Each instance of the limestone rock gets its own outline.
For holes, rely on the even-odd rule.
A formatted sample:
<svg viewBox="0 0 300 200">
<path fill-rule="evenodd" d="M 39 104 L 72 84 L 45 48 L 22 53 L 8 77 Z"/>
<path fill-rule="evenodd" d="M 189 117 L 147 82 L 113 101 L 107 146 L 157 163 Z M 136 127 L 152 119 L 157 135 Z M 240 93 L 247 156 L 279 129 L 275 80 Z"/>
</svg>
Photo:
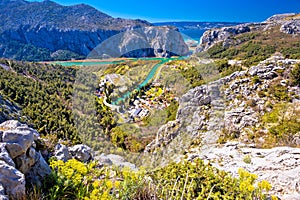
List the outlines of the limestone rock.
<svg viewBox="0 0 300 200">
<path fill-rule="evenodd" d="M 26 181 L 29 183 L 35 184 L 35 185 L 39 186 L 43 185 L 41 181 L 50 174 L 51 174 L 51 170 L 49 166 L 46 162 L 45 160 L 40 153 L 36 153 L 35 157 L 36 157 L 34 165 L 31 167 L 29 171 L 25 174 L 26 178 Z"/>
<path fill-rule="evenodd" d="M 36 149 L 35 140 L 36 142 L 39 136 L 38 132 L 24 124 L 22 124 L 17 121 L 12 120 L 0 124 L 1 131 L 3 130 L 1 135 L 0 152 L 0 185 L 4 188 L 4 192 L 0 191 L 4 194 L 3 199 L 7 196 L 11 197 L 14 199 L 19 199 L 24 198 L 25 194 L 25 181 L 29 184 L 41 184 L 42 179 L 51 173 L 50 168 L 41 155 Z"/>
<path fill-rule="evenodd" d="M 8 121 L 0 125 L 1 128 L 4 129 L 2 136 L 2 140 L 5 144 L 6 142 L 6 147 L 9 153 L 12 158 L 13 159 L 25 153 L 26 153 L 27 149 L 31 146 L 33 142 L 39 135 L 36 131 L 32 129 L 25 125 L 21 125 L 19 122 L 15 121 L 11 120 L 13 121 Z"/>
<path fill-rule="evenodd" d="M 21 198 L 25 196 L 25 176 L 19 171 L 13 167 L 4 162 L 5 161 L 0 160 L 0 182 L 4 188 L 6 193 L 13 197 L 13 199 L 17 199 Z"/>
<path fill-rule="evenodd" d="M 226 27 L 218 29 L 212 29 L 205 32 L 202 37 L 200 41 L 200 43 L 196 50 L 196 52 L 202 52 L 207 50 L 214 45 L 220 42 L 224 42 L 223 45 L 227 46 L 231 42 L 229 38 L 236 35 L 248 32 L 250 32 L 250 26 L 249 28 L 248 24 L 241 24 L 243 25 L 239 25 L 231 27 Z"/>
<path fill-rule="evenodd" d="M 59 144 L 56 145 L 54 151 L 54 157 L 55 157 L 59 160 L 61 160 L 65 162 L 69 160 L 71 157 L 67 146 L 64 145 L 59 143 Z"/>
<path fill-rule="evenodd" d="M 9 199 L 7 195 L 5 195 L 5 190 L 3 186 L 2 185 L 1 183 L 0 185 L 0 200 L 9 200 Z"/>
<path fill-rule="evenodd" d="M 92 158 L 91 148 L 86 145 L 76 145 L 74 146 L 69 148 L 69 151 L 74 158 L 82 162 L 86 162 L 85 163 L 91 160 Z"/>
<path fill-rule="evenodd" d="M 14 162 L 10 156 L 7 150 L 6 149 L 6 144 L 4 143 L 0 143 L 0 160 L 1 160 L 5 162 L 13 167 L 15 167 L 15 163 Z"/>
<path fill-rule="evenodd" d="M 285 33 L 290 34 L 300 34 L 300 19 L 296 20 L 292 20 L 285 23 L 281 26 L 280 30 Z"/>
<path fill-rule="evenodd" d="M 220 43 L 224 47 L 237 45 L 241 43 L 241 39 L 231 39 L 235 36 L 241 34 L 259 30 L 260 31 L 266 31 L 277 26 L 281 26 L 280 31 L 289 34 L 300 34 L 300 17 L 294 13 L 275 15 L 269 18 L 265 21 L 260 23 L 251 23 L 241 24 L 236 26 L 220 28 L 216 29 L 211 29 L 205 32 L 202 37 L 199 44 L 196 49 L 195 53 L 206 51 L 215 45 Z"/>
<path fill-rule="evenodd" d="M 250 172 L 258 175 L 258 181 L 265 180 L 269 181 L 273 187 L 271 191 L 271 195 L 278 195 L 282 199 L 289 200 L 299 196 L 300 168 L 300 148 L 283 147 L 279 147 L 271 149 L 263 149 L 251 148 L 250 146 L 237 142 L 228 142 L 220 147 L 212 146 L 207 152 L 199 152 L 199 154 L 192 154 L 188 156 L 191 160 L 198 156 L 206 162 L 210 162 L 214 166 L 220 169 L 228 172 L 237 177 L 239 168 L 243 168 Z M 247 163 L 243 160 L 246 156 L 250 158 L 251 162 Z"/>
<path fill-rule="evenodd" d="M 188 48 L 178 30 L 170 27 L 144 27 L 137 29 L 130 29 L 116 35 L 105 41 L 98 46 L 93 50 L 89 56 L 92 58 L 95 57 L 119 57 L 123 56 L 128 57 L 138 57 L 153 56 L 160 57 L 183 56 L 188 54 Z"/>
<path fill-rule="evenodd" d="M 126 161 L 125 160 L 124 158 L 118 155 L 112 154 L 104 155 L 106 154 L 102 154 L 99 156 L 95 157 L 95 160 L 99 161 L 100 164 L 108 165 L 112 165 L 120 167 L 128 167 L 133 170 L 137 170 L 137 167 L 133 164 Z"/>
</svg>

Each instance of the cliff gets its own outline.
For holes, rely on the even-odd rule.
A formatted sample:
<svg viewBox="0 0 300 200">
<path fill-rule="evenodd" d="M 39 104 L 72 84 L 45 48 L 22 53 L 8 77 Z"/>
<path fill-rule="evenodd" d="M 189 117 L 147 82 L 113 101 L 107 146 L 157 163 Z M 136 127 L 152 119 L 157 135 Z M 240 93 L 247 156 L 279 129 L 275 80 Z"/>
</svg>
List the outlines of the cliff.
<svg viewBox="0 0 300 200">
<path fill-rule="evenodd" d="M 273 187 L 270 193 L 277 195 L 283 199 L 299 199 L 299 188 L 297 184 L 300 171 L 299 154 L 299 148 L 290 148 L 300 146 L 299 106 L 300 87 L 293 82 L 293 74 L 298 74 L 294 71 L 299 70 L 300 60 L 286 59 L 280 55 L 275 55 L 244 71 L 238 71 L 225 77 L 190 90 L 180 98 L 176 120 L 168 123 L 159 129 L 156 139 L 146 147 L 146 152 L 152 152 L 159 155 L 163 152 L 173 159 L 185 158 L 191 161 L 196 158 L 200 158 L 218 168 L 230 172 L 236 176 L 239 168 L 244 168 L 257 175 L 259 180 L 265 179 L 272 183 Z M 184 158 L 181 154 L 185 154 Z"/>
<path fill-rule="evenodd" d="M 114 18 L 99 11 L 92 7 L 83 4 L 71 6 L 63 6 L 51 1 L 35 2 L 29 2 L 21 0 L 14 1 L 4 0 L 0 2 L 1 6 L 0 11 L 0 31 L 1 35 L 0 40 L 0 56 L 20 60 L 54 60 L 77 58 L 84 58 L 98 45 L 112 36 L 127 30 L 151 26 L 148 22 L 140 20 L 129 20 L 118 18 Z M 187 47 L 183 47 L 186 48 L 178 55 L 184 55 L 187 51 Z M 155 38 L 161 42 L 173 43 L 171 40 L 165 41 L 160 41 L 160 38 Z M 150 47 L 154 49 L 157 47 L 150 43 Z M 182 39 L 178 33 L 177 41 Z M 152 37 L 145 32 L 146 37 Z"/>
<path fill-rule="evenodd" d="M 196 50 L 196 53 L 203 52 L 208 50 L 217 45 L 220 45 L 224 49 L 232 47 L 237 47 L 245 42 L 249 42 L 250 40 L 254 40 L 256 35 L 260 33 L 264 33 L 266 37 L 269 36 L 275 38 L 272 36 L 278 36 L 277 30 L 287 35 L 282 35 L 281 34 L 281 38 L 285 38 L 289 37 L 288 35 L 299 35 L 300 25 L 300 19 L 299 14 L 291 13 L 289 14 L 285 14 L 275 15 L 269 18 L 265 21 L 260 23 L 250 23 L 240 24 L 240 25 L 221 28 L 214 28 L 209 30 L 204 33 Z M 273 43 L 281 41 L 274 40 Z M 274 35 L 275 31 L 277 35 Z M 245 37 L 250 36 L 247 38 Z"/>
</svg>

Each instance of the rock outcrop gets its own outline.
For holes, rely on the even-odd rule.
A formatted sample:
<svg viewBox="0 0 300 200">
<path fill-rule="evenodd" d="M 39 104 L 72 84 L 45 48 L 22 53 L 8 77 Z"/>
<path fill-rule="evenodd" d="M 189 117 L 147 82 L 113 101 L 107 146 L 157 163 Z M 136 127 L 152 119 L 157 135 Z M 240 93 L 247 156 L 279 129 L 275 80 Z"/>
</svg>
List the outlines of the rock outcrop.
<svg viewBox="0 0 300 200">
<path fill-rule="evenodd" d="M 263 32 L 271 28 L 271 27 L 280 26 L 280 31 L 287 34 L 300 34 L 300 18 L 299 14 L 291 13 L 289 14 L 285 14 L 275 15 L 269 18 L 265 21 L 261 23 L 250 23 L 242 24 L 235 26 L 216 29 L 211 29 L 205 32 L 200 40 L 200 42 L 195 52 L 195 53 L 206 51 L 216 44 L 220 44 L 224 47 L 232 46 L 237 45 L 244 41 L 237 39 L 233 38 L 238 35 L 255 31 L 259 30 Z"/>
<path fill-rule="evenodd" d="M 5 199 L 9 198 L 16 199 L 24 198 L 25 194 L 25 183 L 39 185 L 44 177 L 50 174 L 51 170 L 50 168 L 40 153 L 36 148 L 36 144 L 35 141 L 37 141 L 39 136 L 38 132 L 30 128 L 26 125 L 22 124 L 17 121 L 11 120 L 0 124 L 0 195 L 0 199 Z"/>
<path fill-rule="evenodd" d="M 218 42 L 223 42 L 224 47 L 225 46 L 229 44 L 230 44 L 231 40 L 230 37 L 238 35 L 243 33 L 250 32 L 250 28 L 248 24 L 241 24 L 243 25 L 239 25 L 231 27 L 226 27 L 219 29 L 213 29 L 206 31 L 203 35 L 200 40 L 200 44 L 198 46 L 196 50 L 196 52 L 200 52 L 208 50 L 208 49 L 214 45 L 220 43 Z"/>
<path fill-rule="evenodd" d="M 81 145 L 83 144 L 72 146 L 73 147 L 68 147 L 60 143 L 55 146 L 54 155 L 54 157 L 65 162 L 71 159 L 76 159 L 82 162 L 86 163 L 92 160 L 93 158 L 92 152 L 91 148 L 86 145 Z"/>
<path fill-rule="evenodd" d="M 187 92 L 180 100 L 179 109 L 177 113 L 176 121 L 170 122 L 159 130 L 156 139 L 146 147 L 146 152 L 152 152 L 158 156 L 161 149 L 166 149 L 165 153 L 159 156 L 166 158 L 171 157 L 177 152 L 185 152 L 189 160 L 199 157 L 210 162 L 215 166 L 226 171 L 231 172 L 236 175 L 238 167 L 244 167 L 251 172 L 257 174 L 260 180 L 265 179 L 269 181 L 273 186 L 271 193 L 278 195 L 284 199 L 295 197 L 299 198 L 299 189 L 297 185 L 298 179 L 293 179 L 291 174 L 299 174 L 300 164 L 298 159 L 299 149 L 286 147 L 270 149 L 259 149 L 264 143 L 264 138 L 259 138 L 256 144 L 251 143 L 248 137 L 254 127 L 262 127 L 261 118 L 266 111 L 265 107 L 266 103 L 271 102 L 275 103 L 280 100 L 275 100 L 270 97 L 259 97 L 258 93 L 270 87 L 275 83 L 279 83 L 286 88 L 289 93 L 293 94 L 290 101 L 295 106 L 299 105 L 300 88 L 296 86 L 291 86 L 286 84 L 285 77 L 296 63 L 300 63 L 300 60 L 286 59 L 278 55 L 274 56 L 245 71 L 239 71 L 206 85 L 197 87 Z M 234 143 L 220 144 L 218 138 L 227 130 L 238 142 Z M 296 134 L 291 142 L 295 146 L 299 146 L 299 135 Z M 243 158 L 248 155 L 252 158 L 251 165 L 244 163 Z M 200 144 L 191 145 L 191 141 L 200 139 Z M 258 77 L 259 81 L 254 81 L 254 77 Z M 248 142 L 248 146 L 243 144 Z M 175 156 L 179 157 L 180 153 Z M 263 159 L 259 157 L 263 155 Z"/>
<path fill-rule="evenodd" d="M 197 154 L 190 154 L 188 159 L 192 160 L 198 157 L 220 169 L 232 173 L 236 178 L 238 175 L 238 169 L 242 168 L 257 175 L 259 181 L 266 180 L 271 183 L 273 187 L 269 195 L 275 195 L 280 197 L 280 199 L 293 200 L 300 199 L 300 188 L 299 184 L 300 180 L 300 148 L 280 147 L 269 149 L 259 149 L 237 142 L 229 142 L 219 147 L 212 147 L 204 154 L 201 153 Z"/>
<path fill-rule="evenodd" d="M 189 51 L 181 35 L 176 28 L 168 27 L 141 27 L 143 28 L 133 29 L 127 30 L 112 37 L 102 43 L 93 50 L 89 56 L 91 58 L 97 58 L 118 57 L 122 56 L 129 57 L 145 57 L 149 56 L 156 57 L 161 57 L 180 56 L 187 55 Z"/>
<path fill-rule="evenodd" d="M 123 167 L 127 167 L 133 170 L 138 170 L 138 169 L 135 165 L 131 163 L 126 161 L 123 157 L 118 155 L 112 154 L 104 155 L 106 154 L 102 154 L 100 155 L 95 157 L 95 160 L 99 162 L 98 163 L 101 167 L 101 165 L 105 165 L 112 166 L 112 165 L 123 168 Z"/>
<path fill-rule="evenodd" d="M 7 100 L 0 95 L 0 111 L 1 109 L 0 116 L 0 123 L 1 123 L 7 120 L 15 119 L 19 119 L 21 116 L 21 114 L 20 110 L 21 110 L 18 106 L 11 102 Z"/>
</svg>

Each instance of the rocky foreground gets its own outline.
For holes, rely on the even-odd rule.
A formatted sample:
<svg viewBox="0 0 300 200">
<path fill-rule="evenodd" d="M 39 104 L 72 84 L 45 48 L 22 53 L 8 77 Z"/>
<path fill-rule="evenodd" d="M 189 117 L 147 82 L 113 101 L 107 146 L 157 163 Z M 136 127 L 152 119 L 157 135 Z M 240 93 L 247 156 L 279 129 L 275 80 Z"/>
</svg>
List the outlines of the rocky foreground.
<svg viewBox="0 0 300 200">
<path fill-rule="evenodd" d="M 76 159 L 82 162 L 86 163 L 94 159 L 92 153 L 91 148 L 85 145 L 77 145 L 69 147 L 59 143 L 55 147 L 54 152 L 49 152 L 46 146 L 44 146 L 44 140 L 39 137 L 39 133 L 26 125 L 14 120 L 10 120 L 0 124 L 0 200 L 17 199 L 23 199 L 26 195 L 26 185 L 33 185 L 40 186 L 46 177 L 52 172 L 46 160 L 50 157 L 54 157 L 59 160 L 67 161 L 71 159 Z M 97 160 L 100 167 L 104 165 L 113 165 L 122 167 L 126 166 L 136 170 L 135 165 L 127 162 L 121 157 L 117 155 L 106 155 L 102 154 L 94 158 Z"/>
<path fill-rule="evenodd" d="M 146 147 L 146 152 L 159 152 L 161 148 L 166 147 L 166 153 L 173 155 L 175 149 L 179 151 L 181 146 L 181 152 L 185 152 L 188 160 L 193 160 L 196 158 L 200 158 L 218 168 L 231 173 L 236 176 L 239 168 L 244 168 L 250 172 L 258 175 L 259 180 L 267 180 L 271 183 L 273 187 L 270 193 L 278 196 L 282 199 L 300 199 L 300 190 L 299 186 L 300 180 L 300 149 L 288 146 L 300 147 L 300 133 L 293 135 L 289 138 L 289 144 L 269 144 L 269 147 L 261 148 L 270 142 L 266 136 L 268 131 L 262 121 L 262 116 L 273 110 L 267 106 L 270 103 L 275 105 L 279 103 L 293 105 L 296 112 L 300 107 L 300 88 L 297 86 L 291 86 L 287 84 L 289 80 L 288 75 L 295 64 L 300 62 L 299 60 L 286 59 L 279 55 L 276 55 L 245 71 L 240 71 L 203 86 L 197 87 L 191 90 L 181 98 L 176 120 L 165 125 L 158 131 L 156 139 Z M 283 94 L 292 94 L 289 100 L 281 100 L 274 98 L 273 94 L 266 96 L 260 96 L 262 91 L 266 91 L 276 84 L 286 90 Z M 225 131 L 232 134 L 224 141 L 219 141 Z M 255 129 L 259 130 L 264 133 L 254 139 L 250 137 L 256 134 Z M 191 140 L 198 141 L 202 141 L 189 147 Z M 176 154 L 177 158 L 181 154 Z"/>
</svg>

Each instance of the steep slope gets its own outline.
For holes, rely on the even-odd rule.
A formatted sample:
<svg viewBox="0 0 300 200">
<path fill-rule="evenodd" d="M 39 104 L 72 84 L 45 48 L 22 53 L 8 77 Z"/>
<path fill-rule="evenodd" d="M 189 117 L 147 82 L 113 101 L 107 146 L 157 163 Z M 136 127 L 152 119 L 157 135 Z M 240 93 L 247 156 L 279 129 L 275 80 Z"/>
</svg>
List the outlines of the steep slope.
<svg viewBox="0 0 300 200">
<path fill-rule="evenodd" d="M 1 35 L 0 40 L 0 56 L 7 58 L 12 58 L 20 60 L 45 60 L 78 58 L 82 58 L 90 53 L 90 51 L 102 42 L 112 36 L 129 29 L 139 28 L 152 25 L 148 22 L 140 20 L 129 20 L 117 18 L 113 18 L 87 5 L 82 4 L 71 6 L 63 6 L 51 1 L 35 2 L 29 2 L 22 0 L 2 0 L 0 3 L 0 31 Z"/>
<path fill-rule="evenodd" d="M 197 53 L 206 52 L 211 58 L 222 58 L 243 60 L 246 66 L 251 66 L 267 58 L 276 52 L 281 52 L 284 56 L 288 56 L 292 58 L 300 58 L 299 49 L 300 51 L 300 15 L 292 13 L 293 14 L 282 14 L 273 16 L 261 23 L 249 23 L 236 26 L 220 28 L 221 29 L 212 29 L 205 32 L 196 51 Z"/>
<path fill-rule="evenodd" d="M 300 171 L 299 153 L 300 139 L 300 87 L 294 80 L 299 80 L 300 68 L 300 60 L 287 59 L 279 55 L 274 55 L 259 64 L 244 71 L 239 71 L 213 82 L 192 89 L 180 98 L 176 120 L 168 123 L 159 129 L 156 139 L 146 147 L 146 152 L 154 152 L 154 155 L 161 155 L 165 159 L 169 158 L 176 159 L 182 158 L 183 153 L 188 160 L 199 158 L 212 164 L 218 168 L 236 175 L 239 168 L 244 168 L 253 173 L 257 174 L 259 180 L 266 179 L 273 185 L 271 193 L 287 199 L 299 198 L 299 193 L 293 193 L 299 191 L 297 184 Z"/>
</svg>

